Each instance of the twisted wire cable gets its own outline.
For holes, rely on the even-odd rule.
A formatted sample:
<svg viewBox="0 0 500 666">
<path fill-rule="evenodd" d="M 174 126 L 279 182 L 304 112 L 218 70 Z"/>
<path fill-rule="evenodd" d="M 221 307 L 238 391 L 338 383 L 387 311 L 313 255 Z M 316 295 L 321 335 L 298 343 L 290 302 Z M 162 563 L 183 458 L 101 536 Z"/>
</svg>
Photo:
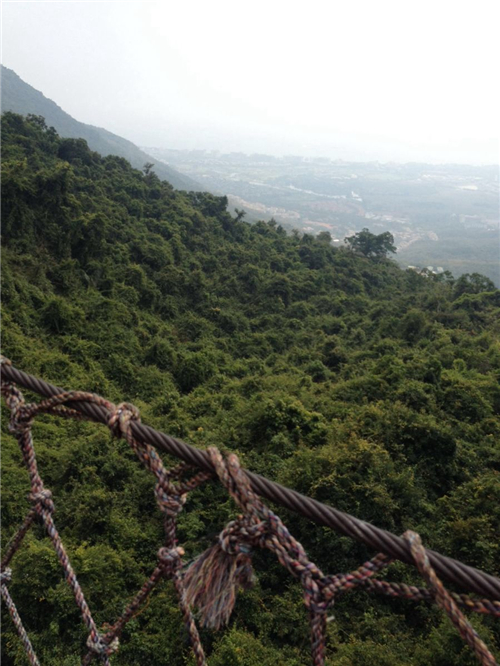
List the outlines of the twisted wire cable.
<svg viewBox="0 0 500 666">
<path fill-rule="evenodd" d="M 384 552 L 390 557 L 415 566 L 409 544 L 402 538 L 391 533 L 276 483 L 250 471 L 246 471 L 251 487 L 258 495 L 305 517 L 320 525 L 329 527 L 370 547 L 376 552 Z M 494 600 L 500 599 L 500 579 L 454 559 L 428 549 L 427 553 L 431 564 L 440 577 L 456 585 L 463 590 Z M 131 422 L 131 432 L 137 441 L 151 444 L 159 450 L 169 454 L 197 468 L 212 473 L 216 471 L 205 451 L 201 451 L 178 439 L 160 432 L 139 422 Z M 6 360 L 2 364 L 2 373 L 6 380 L 13 382 L 44 397 L 52 397 L 65 391 L 16 368 Z M 110 412 L 98 404 L 74 401 L 70 407 L 96 422 L 107 424 Z"/>
<path fill-rule="evenodd" d="M 374 575 L 389 566 L 396 557 L 383 551 L 351 573 L 326 576 L 308 557 L 303 547 L 290 533 L 279 517 L 265 505 L 255 489 L 255 478 L 273 484 L 244 470 L 233 453 L 226 458 L 214 447 L 202 453 L 175 439 L 176 444 L 203 455 L 206 463 L 199 472 L 193 470 L 194 465 L 183 463 L 168 471 L 150 439 L 136 437 L 137 427 L 142 426 L 137 408 L 127 403 L 117 406 L 94 394 L 72 391 L 52 395 L 40 403 L 26 404 L 20 391 L 4 374 L 12 368 L 7 360 L 2 359 L 2 393 L 11 412 L 10 429 L 17 439 L 30 478 L 32 507 L 18 531 L 9 543 L 1 565 L 1 594 L 9 610 L 30 662 L 34 666 L 39 663 L 7 587 L 12 571 L 7 567 L 36 518 L 41 519 L 50 538 L 88 630 L 87 651 L 82 663 L 87 666 L 95 656 L 108 666 L 110 655 L 118 649 L 122 630 L 157 584 L 165 577 L 173 581 L 197 666 L 206 666 L 204 653 L 191 609 L 191 604 L 199 608 L 202 624 L 216 629 L 228 622 L 239 590 L 249 587 L 253 583 L 252 552 L 256 547 L 265 548 L 274 553 L 281 564 L 301 583 L 310 624 L 313 666 L 325 666 L 327 613 L 339 594 L 358 587 L 396 597 L 436 602 L 444 610 L 483 666 L 498 666 L 493 656 L 458 607 L 500 617 L 500 601 L 487 598 L 476 600 L 462 594 L 450 593 L 444 587 L 431 562 L 432 552 L 424 548 L 418 535 L 412 532 L 404 533 L 402 541 L 408 545 L 412 562 L 430 587 L 423 588 L 374 579 Z M 69 418 L 95 420 L 106 424 L 114 436 L 125 438 L 141 462 L 156 478 L 155 496 L 164 517 L 165 542 L 158 552 L 158 565 L 117 621 L 103 633 L 98 631 L 53 520 L 54 502 L 39 473 L 31 431 L 34 419 L 41 412 Z M 243 512 L 220 533 L 218 542 L 199 557 L 182 573 L 184 550 L 176 544 L 176 519 L 184 504 L 187 493 L 216 476 Z M 486 584 L 498 580 L 472 568 L 475 578 L 486 577 Z M 347 518 L 358 523 L 363 522 L 343 514 Z"/>
</svg>

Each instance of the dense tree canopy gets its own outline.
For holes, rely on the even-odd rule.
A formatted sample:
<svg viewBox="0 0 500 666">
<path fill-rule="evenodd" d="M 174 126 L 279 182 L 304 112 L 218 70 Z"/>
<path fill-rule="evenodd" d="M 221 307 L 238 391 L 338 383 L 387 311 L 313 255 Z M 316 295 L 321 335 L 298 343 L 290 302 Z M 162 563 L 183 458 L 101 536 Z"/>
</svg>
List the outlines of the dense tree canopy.
<svg viewBox="0 0 500 666">
<path fill-rule="evenodd" d="M 350 249 L 367 257 L 375 257 L 377 258 L 386 257 L 388 253 L 395 253 L 396 249 L 394 242 L 394 238 L 390 232 L 385 232 L 378 235 L 373 234 L 366 227 L 363 230 L 349 237 L 345 237 L 345 241 Z"/>
<path fill-rule="evenodd" d="M 356 252 L 332 248 L 327 238 L 287 233 L 273 221 L 249 224 L 228 214 L 226 197 L 175 191 L 151 173 L 134 170 L 122 157 L 100 157 L 79 140 L 61 139 L 37 119 L 3 114 L 3 135 L 3 347 L 15 364 L 60 386 L 97 392 L 116 402 L 130 400 L 140 408 L 143 421 L 201 447 L 212 445 L 239 453 L 244 466 L 398 534 L 414 528 L 429 547 L 499 575 L 500 489 L 500 294 L 485 278 L 444 279 L 401 270 L 385 256 L 392 244 L 391 235 L 360 232 L 369 245 L 350 244 Z M 58 524 L 78 576 L 99 624 L 114 619 L 153 568 L 162 536 L 162 521 L 153 496 L 153 483 L 122 440 L 112 440 L 104 428 L 43 417 L 33 428 L 42 474 L 55 499 Z M 334 666 L 467 666 L 476 663 L 456 632 L 434 607 L 359 593 L 339 597 L 329 629 L 328 663 Z M 211 666 L 300 666 L 310 663 L 307 621 L 299 587 L 267 553 L 255 556 L 256 585 L 239 599 L 227 630 L 202 633 Z M 37 528 L 14 557 L 11 590 L 42 663 L 60 666 L 77 665 L 87 636 L 46 536 Z M 171 585 L 166 583 L 126 628 L 114 664 L 168 663 L 174 666 L 191 663 Z M 179 537 L 189 559 L 202 551 L 237 512 L 221 489 L 211 485 L 193 494 L 180 519 Z M 348 572 L 375 553 L 363 546 L 283 511 L 281 516 L 323 571 Z M 28 479 L 15 441 L 5 429 L 2 445 L 2 537 L 5 545 L 27 512 Z M 2 658 L 16 666 L 27 663 L 7 613 L 3 617 Z M 499 631 L 491 617 L 473 616 L 473 625 L 492 646 Z M 419 580 L 407 567 L 395 565 L 387 577 L 414 584 Z"/>
</svg>

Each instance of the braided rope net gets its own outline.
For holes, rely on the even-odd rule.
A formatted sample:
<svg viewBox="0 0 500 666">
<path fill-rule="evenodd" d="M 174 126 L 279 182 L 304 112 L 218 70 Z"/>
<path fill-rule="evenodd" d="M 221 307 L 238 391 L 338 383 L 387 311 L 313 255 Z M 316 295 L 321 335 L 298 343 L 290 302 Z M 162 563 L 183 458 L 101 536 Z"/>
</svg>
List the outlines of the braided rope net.
<svg viewBox="0 0 500 666">
<path fill-rule="evenodd" d="M 89 665 L 94 658 L 109 666 L 111 655 L 118 650 L 122 631 L 161 580 L 172 579 L 196 664 L 202 666 L 206 661 L 192 608 L 196 608 L 198 619 L 202 626 L 217 629 L 227 623 L 234 606 L 238 590 L 248 588 L 253 581 L 252 554 L 258 548 L 270 550 L 286 570 L 301 583 L 310 626 L 312 663 L 316 666 L 324 666 L 326 657 L 326 629 L 329 612 L 339 594 L 355 588 L 418 601 L 432 601 L 442 608 L 482 665 L 499 666 L 493 656 L 460 609 L 500 616 L 500 601 L 488 598 L 480 599 L 447 591 L 434 569 L 418 534 L 408 531 L 402 536 L 408 546 L 415 565 L 428 587 L 423 588 L 375 579 L 375 575 L 394 561 L 390 556 L 380 553 L 349 574 L 326 575 L 309 559 L 303 547 L 291 534 L 279 517 L 269 509 L 252 487 L 249 475 L 240 465 L 236 455 L 223 456 L 217 448 L 210 448 L 206 453 L 213 471 L 199 470 L 185 462 L 167 471 L 156 448 L 146 441 L 140 441 L 134 436 L 133 425 L 140 422 L 139 410 L 126 402 L 117 406 L 95 394 L 73 391 L 65 391 L 37 403 L 26 404 L 20 389 L 12 382 L 2 380 L 1 391 L 10 412 L 9 430 L 16 438 L 30 478 L 31 491 L 29 497 L 32 505 L 23 523 L 8 545 L 0 566 L 0 583 L 1 595 L 11 616 L 30 663 L 37 666 L 39 662 L 8 588 L 12 575 L 9 564 L 21 545 L 26 534 L 36 521 L 41 521 L 51 541 L 88 633 L 82 664 Z M 113 624 L 106 624 L 106 630 L 98 629 L 53 519 L 54 504 L 50 490 L 45 487 L 38 468 L 31 427 L 36 416 L 43 413 L 69 418 L 100 421 L 75 408 L 83 404 L 103 408 L 107 414 L 106 422 L 113 436 L 124 437 L 143 465 L 156 479 L 155 496 L 164 518 L 164 541 L 158 552 L 158 561 L 152 573 Z M 223 485 L 242 513 L 224 527 L 216 543 L 186 568 L 183 561 L 184 551 L 178 544 L 176 536 L 176 519 L 184 504 L 188 493 L 213 478 Z M 1 365 L 10 364 L 5 358 Z"/>
</svg>

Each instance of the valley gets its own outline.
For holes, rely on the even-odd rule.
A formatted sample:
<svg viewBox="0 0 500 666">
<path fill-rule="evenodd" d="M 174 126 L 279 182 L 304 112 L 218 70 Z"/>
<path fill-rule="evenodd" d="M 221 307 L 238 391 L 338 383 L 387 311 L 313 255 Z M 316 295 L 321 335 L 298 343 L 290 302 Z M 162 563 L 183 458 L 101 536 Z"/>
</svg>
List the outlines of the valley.
<svg viewBox="0 0 500 666">
<path fill-rule="evenodd" d="M 464 273 L 481 272 L 500 286 L 500 248 L 498 167 L 493 166 L 405 164 L 371 162 L 365 163 L 295 156 L 277 157 L 265 155 L 196 150 L 190 151 L 161 149 L 148 147 L 147 152 L 203 185 L 208 191 L 227 195 L 232 209 L 244 210 L 249 221 L 274 219 L 287 229 L 297 229 L 303 233 L 317 234 L 322 231 L 330 232 L 334 246 L 343 245 L 343 239 L 365 227 L 376 233 L 388 230 L 393 234 L 398 251 L 396 258 L 403 267 L 410 265 L 422 268 L 430 266 L 449 270 L 457 277 Z"/>
</svg>

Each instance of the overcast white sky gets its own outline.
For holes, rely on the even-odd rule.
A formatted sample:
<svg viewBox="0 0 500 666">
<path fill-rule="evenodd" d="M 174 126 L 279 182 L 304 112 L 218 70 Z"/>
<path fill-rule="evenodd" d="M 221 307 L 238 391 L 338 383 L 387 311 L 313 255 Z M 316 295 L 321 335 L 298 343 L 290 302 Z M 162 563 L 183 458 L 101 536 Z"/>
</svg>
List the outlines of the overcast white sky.
<svg viewBox="0 0 500 666">
<path fill-rule="evenodd" d="M 500 105 L 497 5 L 490 0 L 325 0 L 284 0 L 195 0 L 58 2 L 3 1 L 3 63 L 79 120 L 101 126 L 144 146 L 157 146 L 304 154 L 356 159 L 448 161 L 494 163 L 498 161 Z"/>
</svg>

